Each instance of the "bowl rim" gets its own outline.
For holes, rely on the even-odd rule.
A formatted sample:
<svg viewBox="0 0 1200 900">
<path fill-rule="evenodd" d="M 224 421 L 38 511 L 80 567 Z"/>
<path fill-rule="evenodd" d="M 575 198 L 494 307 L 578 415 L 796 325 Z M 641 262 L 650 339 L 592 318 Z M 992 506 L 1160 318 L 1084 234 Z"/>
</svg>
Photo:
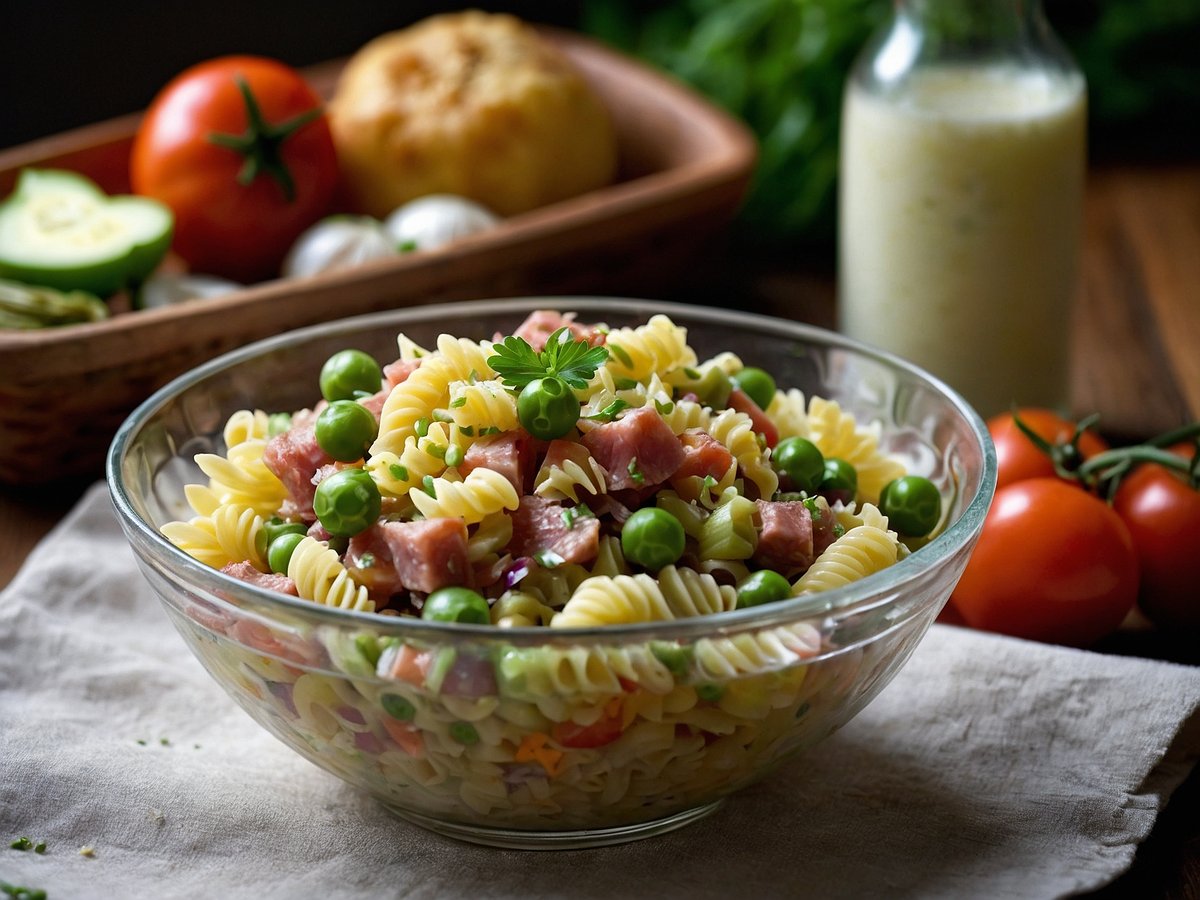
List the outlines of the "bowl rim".
<svg viewBox="0 0 1200 900">
<path fill-rule="evenodd" d="M 381 634 L 412 638 L 503 639 L 507 644 L 530 645 L 562 642 L 619 643 L 629 639 L 692 639 L 751 629 L 775 627 L 824 614 L 839 619 L 890 605 L 905 583 L 940 567 L 977 537 L 994 494 L 997 470 L 995 450 L 984 421 L 957 391 L 918 366 L 888 352 L 814 325 L 738 310 L 647 299 L 582 295 L 543 295 L 452 302 L 396 309 L 334 320 L 286 332 L 231 350 L 177 377 L 149 396 L 122 423 L 109 447 L 105 465 L 110 497 L 132 544 L 134 533 L 208 598 L 227 605 L 239 616 L 249 611 L 268 616 L 279 610 L 320 624 L 367 627 Z M 131 443 L 151 417 L 193 385 L 255 357 L 312 340 L 381 325 L 402 331 L 406 323 L 460 319 L 464 303 L 481 314 L 523 315 L 542 308 L 601 315 L 608 311 L 646 317 L 658 313 L 746 331 L 758 331 L 844 349 L 906 373 L 945 397 L 969 427 L 982 452 L 983 464 L 979 489 L 958 518 L 929 543 L 881 571 L 839 588 L 753 607 L 664 622 L 645 622 L 575 628 L 519 627 L 500 629 L 493 625 L 448 623 L 329 607 L 247 583 L 201 563 L 170 542 L 137 512 L 123 478 L 123 463 Z M 232 603 L 223 596 L 232 593 L 240 602 Z"/>
</svg>

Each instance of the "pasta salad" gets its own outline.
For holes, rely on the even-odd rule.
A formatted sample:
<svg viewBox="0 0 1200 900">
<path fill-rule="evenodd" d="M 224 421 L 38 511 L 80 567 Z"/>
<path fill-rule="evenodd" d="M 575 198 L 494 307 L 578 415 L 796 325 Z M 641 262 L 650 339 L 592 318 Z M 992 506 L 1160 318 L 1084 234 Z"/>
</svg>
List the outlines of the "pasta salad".
<svg viewBox="0 0 1200 900">
<path fill-rule="evenodd" d="M 737 785 L 751 769 L 745 759 L 775 758 L 797 747 L 784 740 L 796 719 L 839 707 L 865 660 L 851 652 L 818 665 L 802 665 L 829 649 L 808 622 L 685 642 L 571 646 L 572 631 L 707 616 L 836 588 L 890 566 L 943 524 L 938 489 L 880 450 L 878 426 L 858 422 L 835 402 L 777 386 L 771 376 L 727 352 L 702 361 L 688 344 L 686 331 L 661 314 L 636 327 L 614 329 L 543 310 L 532 314 L 513 334 L 482 341 L 443 335 L 428 349 L 400 334 L 397 359 L 385 366 L 358 350 L 339 351 L 321 369 L 319 402 L 300 411 L 239 410 L 224 425 L 225 452 L 196 456 L 206 480 L 185 490 L 194 517 L 162 526 L 168 539 L 201 562 L 247 582 L 338 609 L 453 623 L 544 629 L 553 642 L 469 651 L 394 639 L 326 640 L 301 648 L 243 629 L 224 653 L 197 650 L 253 695 L 273 700 L 274 732 L 302 752 L 404 809 L 460 818 L 483 814 L 522 828 L 655 818 Z"/>
</svg>

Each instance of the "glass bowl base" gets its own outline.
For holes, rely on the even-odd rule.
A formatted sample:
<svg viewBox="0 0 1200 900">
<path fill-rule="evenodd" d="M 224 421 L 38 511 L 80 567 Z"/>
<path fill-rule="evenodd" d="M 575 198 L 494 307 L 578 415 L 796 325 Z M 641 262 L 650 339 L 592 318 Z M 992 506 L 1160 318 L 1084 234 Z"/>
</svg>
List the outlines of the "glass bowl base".
<svg viewBox="0 0 1200 900">
<path fill-rule="evenodd" d="M 451 822 L 431 817 L 384 802 L 384 807 L 400 818 L 444 836 L 471 843 L 509 849 L 532 850 L 564 850 L 587 849 L 630 842 L 652 837 L 684 827 L 713 813 L 723 804 L 724 798 L 711 803 L 683 811 L 660 819 L 622 826 L 564 831 L 544 831 L 496 828 Z"/>
</svg>

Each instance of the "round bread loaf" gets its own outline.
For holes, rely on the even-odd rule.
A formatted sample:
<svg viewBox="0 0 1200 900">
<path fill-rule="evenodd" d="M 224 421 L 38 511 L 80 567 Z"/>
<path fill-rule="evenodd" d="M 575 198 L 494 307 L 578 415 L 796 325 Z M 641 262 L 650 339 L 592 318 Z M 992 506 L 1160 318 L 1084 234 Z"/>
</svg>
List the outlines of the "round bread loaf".
<svg viewBox="0 0 1200 900">
<path fill-rule="evenodd" d="M 506 217 L 611 183 L 616 171 L 616 140 L 607 110 L 569 60 L 528 26 L 513 17 L 472 11 L 436 16 L 403 30 L 383 35 L 364 46 L 347 64 L 328 110 L 348 198 L 360 211 L 381 218 L 412 198 L 434 193 L 453 193 L 472 199 Z"/>
</svg>

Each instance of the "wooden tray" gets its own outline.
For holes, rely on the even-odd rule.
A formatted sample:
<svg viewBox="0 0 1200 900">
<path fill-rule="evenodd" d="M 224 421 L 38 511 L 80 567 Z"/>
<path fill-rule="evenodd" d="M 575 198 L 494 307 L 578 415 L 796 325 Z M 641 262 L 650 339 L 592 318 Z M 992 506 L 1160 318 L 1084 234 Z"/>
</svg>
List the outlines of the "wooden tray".
<svg viewBox="0 0 1200 900">
<path fill-rule="evenodd" d="M 570 56 L 608 105 L 616 127 L 622 175 L 615 185 L 506 220 L 501 226 L 437 251 L 410 254 L 309 278 L 270 280 L 224 297 L 117 316 L 104 322 L 30 332 L 0 331 L 0 482 L 25 484 L 100 474 L 108 442 L 127 413 L 166 381 L 220 353 L 267 336 L 332 319 L 396 307 L 451 300 L 531 294 L 648 293 L 667 284 L 732 220 L 744 196 L 756 157 L 755 142 L 745 127 L 672 79 L 577 35 L 547 29 L 544 34 Z M 31 166 L 67 168 L 89 176 L 110 193 L 129 192 L 128 156 L 139 116 L 129 116 L 0 152 L 0 197 L 10 193 L 21 168 Z M 333 62 L 305 73 L 328 96 L 341 65 Z"/>
</svg>

